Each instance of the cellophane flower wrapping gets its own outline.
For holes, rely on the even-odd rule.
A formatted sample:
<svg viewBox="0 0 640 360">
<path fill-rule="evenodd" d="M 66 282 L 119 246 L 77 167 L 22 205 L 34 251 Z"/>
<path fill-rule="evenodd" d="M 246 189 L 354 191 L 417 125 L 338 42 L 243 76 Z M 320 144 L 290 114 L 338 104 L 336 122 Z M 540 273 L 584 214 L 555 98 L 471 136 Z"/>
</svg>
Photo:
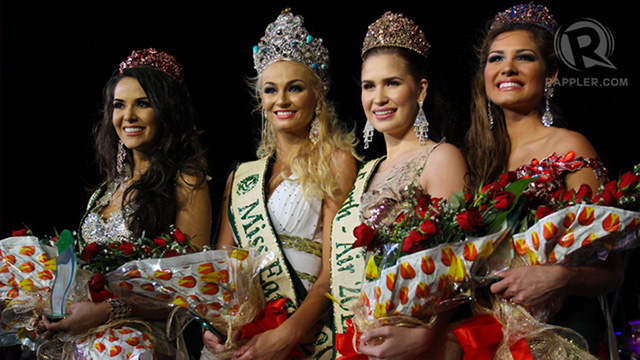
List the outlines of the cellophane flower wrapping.
<svg viewBox="0 0 640 360">
<path fill-rule="evenodd" d="M 508 243 L 495 253 L 492 260 L 501 264 L 491 268 L 500 270 L 506 262 L 511 268 L 528 265 L 545 266 L 578 266 L 591 265 L 606 259 L 612 253 L 630 249 L 639 246 L 638 236 L 640 232 L 640 167 L 636 166 L 633 172 L 627 172 L 618 179 L 610 181 L 599 188 L 595 195 L 587 185 L 583 185 L 577 190 L 558 189 L 548 201 L 542 203 L 535 197 L 528 198 L 527 209 L 520 220 L 520 230 L 512 236 Z M 517 351 L 531 358 L 567 358 L 596 359 L 587 352 L 586 340 L 574 330 L 546 324 L 563 306 L 563 297 L 558 297 L 547 303 L 533 307 L 524 307 L 494 296 L 480 296 L 475 303 L 476 312 L 492 315 L 499 322 L 503 338 L 496 346 L 495 359 L 511 359 Z M 516 350 L 517 344 L 521 344 L 520 349 Z M 486 332 L 481 336 L 486 337 Z"/>
<path fill-rule="evenodd" d="M 233 350 L 236 345 L 233 341 L 233 334 L 245 324 L 250 322 L 265 305 L 259 281 L 259 273 L 263 263 L 268 260 L 272 253 L 267 253 L 256 257 L 249 251 L 241 249 L 231 250 L 212 250 L 186 255 L 168 258 L 131 261 L 108 274 L 109 287 L 119 296 L 137 302 L 145 301 L 156 304 L 160 303 L 170 307 L 185 308 L 209 322 L 216 330 L 227 338 L 225 345 L 227 349 Z M 219 356 L 228 357 L 232 355 L 231 351 Z"/>
<path fill-rule="evenodd" d="M 487 277 L 489 267 L 483 264 L 508 235 L 507 219 L 510 213 L 519 211 L 518 203 L 519 195 L 529 182 L 525 181 L 517 184 L 509 182 L 502 185 L 496 184 L 484 188 L 474 196 L 462 192 L 452 195 L 448 201 L 417 193 L 410 194 L 402 200 L 408 205 L 391 224 L 379 224 L 377 228 L 365 222 L 353 231 L 357 239 L 355 246 L 367 246 L 366 265 L 360 300 L 354 308 L 354 323 L 359 332 L 383 325 L 421 325 L 433 320 L 436 314 L 453 308 L 470 300 L 470 288 L 472 276 Z"/>
<path fill-rule="evenodd" d="M 31 318 L 40 314 L 50 308 L 49 301 L 49 296 L 55 273 L 55 257 L 57 253 L 56 249 L 42 245 L 36 236 L 16 236 L 0 240 L 0 256 L 2 260 L 0 264 L 0 294 L 2 315 L 0 321 L 1 330 L 0 337 L 0 346 L 8 346 L 18 344 L 31 345 L 36 339 L 34 331 L 29 325 Z"/>
</svg>

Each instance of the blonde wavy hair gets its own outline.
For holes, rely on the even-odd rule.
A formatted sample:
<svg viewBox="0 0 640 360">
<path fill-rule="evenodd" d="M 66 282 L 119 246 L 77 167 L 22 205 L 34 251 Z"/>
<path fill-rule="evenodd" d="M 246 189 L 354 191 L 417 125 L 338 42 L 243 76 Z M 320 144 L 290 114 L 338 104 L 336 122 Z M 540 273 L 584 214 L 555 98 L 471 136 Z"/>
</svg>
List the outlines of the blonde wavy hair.
<svg viewBox="0 0 640 360">
<path fill-rule="evenodd" d="M 326 95 L 329 85 L 321 80 L 314 72 L 308 69 L 313 75 L 315 82 L 311 84 L 318 102 L 319 140 L 316 144 L 312 143 L 308 137 L 301 138 L 293 147 L 292 151 L 288 158 L 283 160 L 286 168 L 279 174 L 272 176 L 271 185 L 274 186 L 282 180 L 286 179 L 300 183 L 305 198 L 309 199 L 313 198 L 322 199 L 326 197 L 335 198 L 339 190 L 334 171 L 339 164 L 331 164 L 335 153 L 339 150 L 346 150 L 359 160 L 360 158 L 355 151 L 357 140 L 353 129 L 349 130 L 339 121 L 335 108 L 331 102 L 327 100 Z M 261 97 L 261 75 L 258 76 L 248 79 L 256 103 L 255 112 L 259 112 L 262 117 L 262 131 L 256 154 L 258 158 L 274 157 L 276 150 L 275 130 L 264 116 L 263 105 Z"/>
</svg>

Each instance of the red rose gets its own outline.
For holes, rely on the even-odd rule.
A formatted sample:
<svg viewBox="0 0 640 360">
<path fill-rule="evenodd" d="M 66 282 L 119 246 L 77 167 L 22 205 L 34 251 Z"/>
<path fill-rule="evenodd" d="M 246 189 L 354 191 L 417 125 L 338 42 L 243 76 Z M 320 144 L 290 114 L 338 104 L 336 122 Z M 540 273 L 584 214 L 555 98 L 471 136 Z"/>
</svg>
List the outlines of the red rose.
<svg viewBox="0 0 640 360">
<path fill-rule="evenodd" d="M 167 241 L 164 239 L 160 238 L 156 238 L 154 239 L 153 240 L 154 244 L 159 247 L 165 246 L 167 245 Z"/>
<path fill-rule="evenodd" d="M 127 241 L 123 241 L 118 247 L 118 249 L 124 253 L 126 255 L 130 255 L 134 253 L 133 244 Z"/>
<path fill-rule="evenodd" d="M 564 190 L 562 189 L 558 189 L 560 190 L 555 191 L 552 196 L 552 200 L 553 199 L 557 201 L 560 202 L 564 194 Z"/>
<path fill-rule="evenodd" d="M 562 201 L 569 201 L 573 200 L 573 199 L 576 194 L 575 192 L 572 188 L 571 190 L 563 192 L 561 198 Z"/>
<path fill-rule="evenodd" d="M 432 210 L 436 213 L 440 213 L 441 211 L 440 202 L 442 199 L 443 198 L 432 197 L 431 200 L 431 206 Z"/>
<path fill-rule="evenodd" d="M 469 203 L 473 198 L 473 196 L 469 193 L 464 193 L 464 199 L 466 203 Z"/>
<path fill-rule="evenodd" d="M 24 236 L 28 234 L 28 230 L 27 228 L 23 228 L 19 230 L 12 231 L 12 235 L 10 236 L 16 237 L 20 236 Z"/>
<path fill-rule="evenodd" d="M 353 233 L 357 240 L 353 243 L 352 248 L 355 248 L 363 246 L 366 246 L 373 240 L 374 230 L 370 227 L 365 224 L 366 223 L 362 223 L 354 229 Z"/>
<path fill-rule="evenodd" d="M 403 243 L 402 250 L 404 252 L 408 252 L 416 245 L 421 241 L 427 238 L 427 236 L 418 231 L 412 230 L 409 235 L 405 238 Z"/>
<path fill-rule="evenodd" d="M 88 261 L 96 255 L 98 251 L 98 244 L 95 242 L 93 242 L 84 247 L 84 248 L 81 253 L 81 257 L 86 261 Z"/>
<path fill-rule="evenodd" d="M 640 179 L 638 176 L 631 172 L 626 172 L 628 173 L 623 174 L 621 178 L 620 177 L 619 188 L 620 190 L 627 191 L 632 189 L 636 187 Z"/>
<path fill-rule="evenodd" d="M 515 196 L 513 193 L 506 191 L 502 191 L 498 193 L 497 194 L 494 199 L 495 203 L 495 208 L 499 210 L 505 210 L 509 209 L 512 204 L 514 200 Z"/>
<path fill-rule="evenodd" d="M 590 186 L 586 184 L 582 184 L 576 194 L 576 201 L 580 201 L 590 199 L 592 198 L 593 194 L 592 190 Z"/>
<path fill-rule="evenodd" d="M 552 206 L 546 205 L 542 205 L 538 207 L 536 211 L 535 216 L 538 219 L 540 219 L 554 212 L 554 208 Z"/>
<path fill-rule="evenodd" d="M 457 221 L 461 228 L 461 229 L 474 232 L 478 231 L 479 227 L 483 225 L 483 220 L 481 215 L 477 208 L 471 206 L 471 208 L 457 215 Z"/>
<path fill-rule="evenodd" d="M 171 235 L 174 240 L 181 244 L 186 244 L 187 240 L 187 238 L 183 232 L 178 228 L 177 227 Z"/>
<path fill-rule="evenodd" d="M 616 180 L 612 180 L 605 184 L 604 189 L 612 194 L 612 195 L 617 193 L 618 191 L 618 185 Z"/>
<path fill-rule="evenodd" d="M 429 207 L 430 204 L 431 206 L 431 196 L 428 194 L 422 194 L 419 198 L 416 207 L 417 210 L 421 210 L 426 211 Z"/>
<path fill-rule="evenodd" d="M 148 255 L 151 255 L 152 253 L 152 249 L 150 247 L 146 246 L 144 246 L 143 248 L 142 246 L 142 250 Z"/>
<path fill-rule="evenodd" d="M 435 235 L 439 233 L 439 229 L 438 225 L 435 221 L 431 220 L 425 220 L 420 226 L 420 232 L 422 232 L 425 236 L 430 237 Z"/>
<path fill-rule="evenodd" d="M 167 258 L 170 257 L 180 256 L 181 254 L 175 250 L 171 249 L 168 249 L 163 255 L 163 257 Z"/>
<path fill-rule="evenodd" d="M 407 213 L 403 212 L 399 214 L 396 219 L 395 222 L 397 224 L 401 223 L 405 218 Z"/>
<path fill-rule="evenodd" d="M 481 188 L 481 192 L 482 194 L 486 194 L 489 196 L 493 196 L 494 193 L 500 190 L 500 186 L 498 183 L 494 182 L 486 185 Z"/>
<path fill-rule="evenodd" d="M 103 274 L 97 272 L 88 283 L 90 293 L 90 297 L 93 302 L 101 302 L 111 298 L 116 297 L 112 293 L 105 289 L 107 283 L 106 279 Z"/>
<path fill-rule="evenodd" d="M 498 182 L 499 185 L 504 188 L 518 178 L 515 172 L 508 172 L 500 175 Z"/>
<path fill-rule="evenodd" d="M 615 204 L 617 199 L 616 198 L 615 194 L 613 194 L 609 191 L 605 189 L 604 191 L 594 197 L 593 202 L 597 204 L 601 201 L 601 205 L 607 206 L 611 206 Z"/>
<path fill-rule="evenodd" d="M 106 286 L 107 282 L 103 274 L 100 273 L 96 273 L 89 282 L 89 286 L 92 291 L 98 292 L 100 291 Z"/>
</svg>

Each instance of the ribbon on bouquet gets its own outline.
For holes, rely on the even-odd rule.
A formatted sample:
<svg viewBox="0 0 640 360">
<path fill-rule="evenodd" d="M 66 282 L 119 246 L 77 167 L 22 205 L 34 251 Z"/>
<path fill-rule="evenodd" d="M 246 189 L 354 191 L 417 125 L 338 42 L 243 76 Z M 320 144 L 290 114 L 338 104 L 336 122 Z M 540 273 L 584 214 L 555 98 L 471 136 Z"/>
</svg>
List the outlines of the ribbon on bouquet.
<svg viewBox="0 0 640 360">
<path fill-rule="evenodd" d="M 537 320 L 524 308 L 509 301 L 495 298 L 492 309 L 481 308 L 479 314 L 465 321 L 453 331 L 465 353 L 463 359 L 531 360 L 541 358 L 563 358 L 595 359 L 587 350 L 587 344 L 583 337 L 573 330 L 544 323 Z"/>
<path fill-rule="evenodd" d="M 359 337 L 363 334 L 355 330 L 352 319 L 347 319 L 345 332 L 336 334 L 335 341 L 335 348 L 338 353 L 343 355 L 335 360 L 366 360 L 369 358 L 367 356 L 359 353 L 356 348 L 357 346 L 356 342 Z"/>
<path fill-rule="evenodd" d="M 249 340 L 259 334 L 276 328 L 286 321 L 288 317 L 288 313 L 285 307 L 288 300 L 285 298 L 278 298 L 268 302 L 264 309 L 260 311 L 260 312 L 253 321 L 244 325 L 241 330 L 239 340 Z M 304 354 L 296 345 L 290 354 L 292 356 L 304 356 Z"/>
</svg>

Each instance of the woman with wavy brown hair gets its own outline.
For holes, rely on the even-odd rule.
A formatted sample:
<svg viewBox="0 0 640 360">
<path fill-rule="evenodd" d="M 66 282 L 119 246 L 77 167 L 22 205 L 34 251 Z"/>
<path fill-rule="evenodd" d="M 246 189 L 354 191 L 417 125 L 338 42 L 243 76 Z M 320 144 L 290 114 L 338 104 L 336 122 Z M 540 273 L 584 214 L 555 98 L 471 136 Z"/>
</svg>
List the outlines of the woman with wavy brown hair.
<svg viewBox="0 0 640 360">
<path fill-rule="evenodd" d="M 606 171 L 590 142 L 579 133 L 555 126 L 558 122 L 558 115 L 552 103 L 553 85 L 558 75 L 558 64 L 553 42 L 558 26 L 553 16 L 546 7 L 530 3 L 515 6 L 495 16 L 477 51 L 478 63 L 472 86 L 472 122 L 466 140 L 471 187 L 476 189 L 497 179 L 503 172 L 514 171 L 518 177 L 534 177 L 538 178 L 525 193 L 536 204 L 548 203 L 556 191 L 566 189 L 577 189 L 584 183 L 596 190 L 606 178 Z M 599 330 L 594 318 L 600 318 L 598 303 L 587 298 L 613 291 L 621 282 L 623 275 L 618 256 L 612 254 L 607 260 L 592 266 L 522 266 L 498 273 L 504 279 L 490 286 L 492 292 L 517 304 L 529 307 L 539 306 L 569 294 L 563 309 L 551 320 L 558 324 L 575 329 L 587 339 L 592 352 L 597 350 Z"/>
</svg>

